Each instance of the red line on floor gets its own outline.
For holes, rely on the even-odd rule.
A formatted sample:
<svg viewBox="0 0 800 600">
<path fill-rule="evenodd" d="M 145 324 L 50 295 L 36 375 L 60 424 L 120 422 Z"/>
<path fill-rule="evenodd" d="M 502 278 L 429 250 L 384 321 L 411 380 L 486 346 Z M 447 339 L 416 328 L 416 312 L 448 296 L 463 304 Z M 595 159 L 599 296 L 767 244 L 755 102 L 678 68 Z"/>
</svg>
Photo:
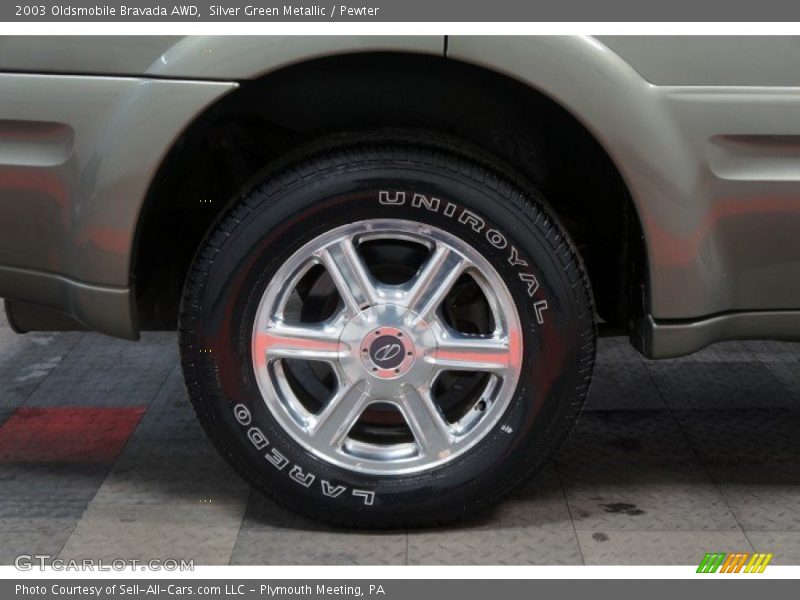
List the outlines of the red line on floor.
<svg viewBox="0 0 800 600">
<path fill-rule="evenodd" d="M 145 412 L 146 407 L 111 408 L 67 407 L 49 408 L 23 408 L 17 410 L 0 428 L 0 463 L 54 462 L 77 463 L 113 463 Z"/>
</svg>

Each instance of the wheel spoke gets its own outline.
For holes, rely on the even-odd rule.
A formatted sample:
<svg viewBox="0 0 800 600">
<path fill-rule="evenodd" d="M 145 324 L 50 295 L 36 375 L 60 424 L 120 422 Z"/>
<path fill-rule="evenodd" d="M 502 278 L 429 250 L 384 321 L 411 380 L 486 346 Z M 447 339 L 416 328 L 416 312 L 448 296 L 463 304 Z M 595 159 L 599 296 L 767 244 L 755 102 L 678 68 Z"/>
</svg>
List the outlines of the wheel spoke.
<svg viewBox="0 0 800 600">
<path fill-rule="evenodd" d="M 278 323 L 255 335 L 255 357 L 266 360 L 278 358 L 289 358 L 315 361 L 336 362 L 339 357 L 339 339 L 340 331 L 339 327 L 332 325 L 291 325 Z"/>
<path fill-rule="evenodd" d="M 439 371 L 449 370 L 464 371 L 477 371 L 500 372 L 505 371 L 513 361 L 515 349 L 511 348 L 507 340 L 492 338 L 483 338 L 465 335 L 449 336 L 445 339 L 439 341 L 438 346 L 428 357 Z"/>
<path fill-rule="evenodd" d="M 422 319 L 428 318 L 438 308 L 466 267 L 466 260 L 459 254 L 443 245 L 439 245 L 418 273 L 407 295 L 405 305 Z"/>
<path fill-rule="evenodd" d="M 429 390 L 422 391 L 414 390 L 402 398 L 397 404 L 405 419 L 422 453 L 428 456 L 444 458 L 448 452 L 453 440 L 448 424 L 433 400 Z"/>
<path fill-rule="evenodd" d="M 351 238 L 347 237 L 336 242 L 321 250 L 318 255 L 344 301 L 346 311 L 349 316 L 354 316 L 363 308 L 376 305 L 377 299 L 377 293 L 375 284 L 363 260 L 356 250 Z"/>
<path fill-rule="evenodd" d="M 286 435 L 316 459 L 341 469 L 383 477 L 426 472 L 472 450 L 489 434 L 513 399 L 522 367 L 523 335 L 515 300 L 489 260 L 458 235 L 433 226 L 387 216 L 330 227 L 289 256 L 267 285 L 257 310 L 251 338 L 254 371 L 265 406 Z M 326 480 L 323 492 L 343 495 L 349 488 Z M 475 381 L 464 381 L 459 375 L 474 373 Z M 313 482 L 308 476 L 301 483 Z"/>
<path fill-rule="evenodd" d="M 371 401 L 365 393 L 348 382 L 339 388 L 319 414 L 315 416 L 308 432 L 320 445 L 339 447 L 349 431 L 358 420 L 362 413 Z"/>
</svg>

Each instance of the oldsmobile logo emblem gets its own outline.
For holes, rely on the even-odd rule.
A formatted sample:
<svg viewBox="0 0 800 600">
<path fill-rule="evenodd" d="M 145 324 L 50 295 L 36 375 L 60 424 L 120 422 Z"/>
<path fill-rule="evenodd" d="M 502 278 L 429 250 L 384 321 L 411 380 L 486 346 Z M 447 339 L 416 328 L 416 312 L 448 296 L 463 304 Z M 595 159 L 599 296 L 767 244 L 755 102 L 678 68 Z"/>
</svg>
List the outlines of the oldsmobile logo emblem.
<svg viewBox="0 0 800 600">
<path fill-rule="evenodd" d="M 395 336 L 389 335 L 384 335 L 379 337 L 371 344 L 369 353 L 371 361 L 380 368 L 385 369 L 392 369 L 400 365 L 404 358 L 404 346 Z"/>
</svg>

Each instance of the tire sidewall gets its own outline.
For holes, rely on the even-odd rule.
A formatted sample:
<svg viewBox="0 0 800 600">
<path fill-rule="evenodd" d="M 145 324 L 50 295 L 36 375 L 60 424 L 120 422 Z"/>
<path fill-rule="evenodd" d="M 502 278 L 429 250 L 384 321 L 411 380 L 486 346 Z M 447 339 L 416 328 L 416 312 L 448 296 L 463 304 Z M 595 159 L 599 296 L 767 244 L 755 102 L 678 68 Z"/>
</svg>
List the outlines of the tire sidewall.
<svg viewBox="0 0 800 600">
<path fill-rule="evenodd" d="M 586 341 L 578 315 L 586 310 L 567 275 L 560 243 L 551 236 L 559 234 L 540 206 L 525 219 L 521 212 L 535 205 L 510 185 L 498 180 L 478 182 L 474 177 L 429 165 L 404 164 L 385 159 L 315 172 L 288 185 L 264 184 L 243 197 L 247 213 L 220 244 L 196 298 L 188 310 L 191 326 L 183 331 L 185 341 L 202 351 L 193 367 L 207 428 L 242 472 L 259 488 L 306 513 L 334 515 L 340 520 L 374 520 L 383 524 L 406 523 L 412 513 L 422 522 L 444 520 L 447 513 L 471 512 L 475 506 L 489 503 L 538 466 L 553 442 L 554 432 L 584 379 L 580 369 L 580 348 Z M 428 471 L 408 475 L 376 476 L 345 470 L 321 460 L 293 440 L 274 419 L 261 396 L 252 365 L 251 344 L 255 314 L 264 291 L 278 269 L 300 247 L 330 229 L 357 221 L 388 218 L 423 222 L 455 234 L 488 259 L 507 286 L 515 302 L 523 332 L 523 364 L 516 391 L 500 422 L 474 447 L 449 462 Z"/>
</svg>

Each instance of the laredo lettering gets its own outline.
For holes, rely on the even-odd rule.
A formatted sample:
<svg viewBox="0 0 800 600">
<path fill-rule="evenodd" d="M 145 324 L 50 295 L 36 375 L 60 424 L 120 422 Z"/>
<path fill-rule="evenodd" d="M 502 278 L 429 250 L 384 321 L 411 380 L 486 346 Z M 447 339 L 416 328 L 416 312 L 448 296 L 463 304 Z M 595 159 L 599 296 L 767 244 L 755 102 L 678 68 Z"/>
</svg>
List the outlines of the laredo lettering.
<svg viewBox="0 0 800 600">
<path fill-rule="evenodd" d="M 321 483 L 323 495 L 330 497 L 337 497 L 343 493 L 347 489 L 345 486 L 341 485 L 332 486 L 329 482 L 325 480 L 321 480 Z"/>
<path fill-rule="evenodd" d="M 248 430 L 247 435 L 251 442 L 256 448 L 260 450 L 270 444 L 267 439 L 261 431 L 261 430 L 256 427 L 253 427 Z"/>
<path fill-rule="evenodd" d="M 256 426 L 251 426 L 252 420 L 252 415 L 248 407 L 242 404 L 236 404 L 233 408 L 234 418 L 241 426 L 247 428 L 246 435 L 253 447 L 260 451 L 267 450 L 263 455 L 265 460 L 280 471 L 284 471 L 291 463 L 289 459 L 274 447 L 270 446 L 270 442 L 261 429 Z M 318 481 L 321 492 L 325 497 L 338 498 L 348 490 L 347 486 L 333 483 L 323 479 L 319 480 L 315 474 L 309 471 L 305 471 L 299 465 L 293 464 L 286 473 L 290 479 L 306 488 L 310 488 Z M 375 498 L 375 493 L 367 490 L 351 489 L 349 496 L 368 506 L 373 506 Z"/>
<path fill-rule="evenodd" d="M 305 487 L 309 487 L 313 483 L 316 478 L 314 474 L 310 473 L 305 473 L 299 466 L 295 465 L 291 470 L 288 476 L 297 483 Z"/>
</svg>

